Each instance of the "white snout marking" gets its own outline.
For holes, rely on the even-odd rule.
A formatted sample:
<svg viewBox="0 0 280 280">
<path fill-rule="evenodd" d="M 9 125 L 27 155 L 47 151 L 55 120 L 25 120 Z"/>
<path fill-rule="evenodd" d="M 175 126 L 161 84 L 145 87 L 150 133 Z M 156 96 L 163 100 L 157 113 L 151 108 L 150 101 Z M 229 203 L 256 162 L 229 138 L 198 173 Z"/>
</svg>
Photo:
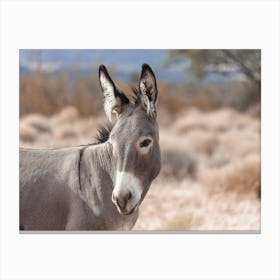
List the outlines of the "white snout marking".
<svg viewBox="0 0 280 280">
<path fill-rule="evenodd" d="M 131 198 L 128 202 L 126 206 L 126 210 L 129 211 L 135 207 L 137 203 L 139 203 L 142 194 L 142 190 L 140 182 L 140 180 L 132 174 L 128 172 L 121 172 L 117 171 L 116 180 L 115 186 L 113 192 L 115 196 L 117 196 L 123 191 L 129 191 L 131 194 Z"/>
</svg>

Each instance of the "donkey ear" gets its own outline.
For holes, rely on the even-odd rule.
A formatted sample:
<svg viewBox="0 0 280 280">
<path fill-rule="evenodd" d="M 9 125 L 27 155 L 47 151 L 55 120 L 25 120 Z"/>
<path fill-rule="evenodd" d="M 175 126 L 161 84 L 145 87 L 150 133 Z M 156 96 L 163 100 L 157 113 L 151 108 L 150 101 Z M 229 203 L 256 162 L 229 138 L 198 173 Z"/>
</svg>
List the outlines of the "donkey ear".
<svg viewBox="0 0 280 280">
<path fill-rule="evenodd" d="M 156 78 L 151 68 L 148 64 L 143 64 L 142 66 L 142 70 L 140 79 L 139 84 L 139 88 L 141 95 L 142 102 L 143 106 L 147 109 L 147 113 L 153 116 L 156 112 L 156 108 L 158 93 L 157 87 Z"/>
<path fill-rule="evenodd" d="M 110 121 L 112 121 L 112 113 L 114 113 L 117 115 L 121 114 L 123 110 L 124 105 L 128 104 L 129 103 L 129 99 L 125 96 L 125 94 L 118 89 L 111 78 L 105 66 L 104 65 L 100 65 L 99 70 L 99 79 L 102 91 L 103 91 L 104 97 L 104 109 L 107 116 Z"/>
</svg>

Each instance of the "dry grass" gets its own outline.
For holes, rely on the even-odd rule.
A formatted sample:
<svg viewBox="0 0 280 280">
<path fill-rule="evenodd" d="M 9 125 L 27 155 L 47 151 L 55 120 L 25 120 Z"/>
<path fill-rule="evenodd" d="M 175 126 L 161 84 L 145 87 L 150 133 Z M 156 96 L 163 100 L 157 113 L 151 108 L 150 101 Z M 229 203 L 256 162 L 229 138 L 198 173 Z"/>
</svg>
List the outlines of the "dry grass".
<svg viewBox="0 0 280 280">
<path fill-rule="evenodd" d="M 27 123 L 21 123 L 20 127 L 19 132 L 20 141 L 27 143 L 34 142 L 38 136 L 38 132 L 35 128 L 31 126 Z"/>
<path fill-rule="evenodd" d="M 250 106 L 249 105 L 248 111 L 247 109 L 249 115 L 255 118 L 260 119 L 261 115 L 261 107 L 260 103 L 256 103 L 258 104 L 254 104 Z"/>
<path fill-rule="evenodd" d="M 227 130 L 231 125 L 234 120 L 235 120 L 238 113 L 229 107 L 209 112 L 203 113 L 197 110 L 193 109 L 190 110 L 179 118 L 176 122 L 174 126 L 175 130 L 179 133 L 186 133 L 192 130 L 204 130 L 216 132 L 222 132 Z"/>
<path fill-rule="evenodd" d="M 77 108 L 79 112 L 82 116 L 95 116 L 102 112 L 102 102 L 100 86 L 96 72 L 91 74 L 87 74 L 76 71 L 73 67 L 72 74 L 62 71 L 55 75 L 51 74 L 30 72 L 31 73 L 21 73 L 20 78 L 20 116 L 38 112 L 47 115 L 52 115 L 66 106 L 71 105 Z M 201 85 L 172 83 L 171 81 L 158 80 L 158 87 L 160 94 L 160 107 L 163 108 L 173 116 L 177 116 L 182 113 L 188 108 L 194 107 L 204 112 L 212 111 L 226 107 L 230 107 L 235 109 L 244 111 L 250 106 L 250 115 L 257 116 L 260 112 L 254 104 L 258 95 L 252 88 L 245 88 L 244 83 L 236 82 L 231 82 L 228 87 L 216 85 L 206 84 Z M 130 90 L 130 86 L 119 79 L 118 83 L 127 94 Z M 133 86 L 137 86 L 138 80 L 138 76 L 133 82 Z"/>
<path fill-rule="evenodd" d="M 252 127 L 255 128 L 259 124 L 259 120 L 253 117 L 248 114 L 238 112 L 230 108 L 225 108 L 213 111 L 204 113 L 194 109 L 189 110 L 178 118 L 174 125 L 175 132 L 182 134 L 188 133 L 191 131 L 198 130 L 207 131 L 215 133 L 225 133 L 231 130 L 242 130 L 247 129 Z"/>
<path fill-rule="evenodd" d="M 189 154 L 175 149 L 170 149 L 168 150 L 163 150 L 161 155 L 162 157 L 162 164 L 161 175 L 168 178 L 173 177 L 174 177 L 179 180 L 181 180 L 187 177 L 194 178 L 195 178 L 197 169 L 197 164 L 195 158 Z"/>
<path fill-rule="evenodd" d="M 98 78 L 91 75 L 86 76 L 86 75 L 79 77 L 74 81 L 68 76 L 62 72 L 55 76 L 44 73 L 26 73 L 20 75 L 20 115 L 23 116 L 27 114 L 39 112 L 46 115 L 51 115 L 62 109 L 64 107 L 68 105 L 72 105 L 76 107 L 83 116 L 95 115 L 102 110 L 102 98 L 96 98 L 97 94 L 101 94 Z"/>
<path fill-rule="evenodd" d="M 24 123 L 34 128 L 40 133 L 50 133 L 51 131 L 51 129 L 50 120 L 46 117 L 42 115 L 38 114 L 31 114 L 26 116 L 21 119 L 21 123 Z"/>
<path fill-rule="evenodd" d="M 223 167 L 211 170 L 205 171 L 200 175 L 200 180 L 202 184 L 210 193 L 231 191 L 237 193 L 241 194 L 246 195 L 251 192 L 253 192 L 260 196 L 261 188 L 260 165 L 260 156 L 257 154 L 253 154 L 246 157 L 242 160 L 240 160 L 236 163 Z"/>
<path fill-rule="evenodd" d="M 171 219 L 164 224 L 158 229 L 161 230 L 165 230 L 170 231 L 168 230 L 175 231 L 186 230 L 190 230 L 192 227 L 192 222 L 193 218 L 192 214 L 188 213 L 186 214 L 182 214 L 175 217 Z"/>
<path fill-rule="evenodd" d="M 76 132 L 72 125 L 68 123 L 67 124 L 63 124 L 60 128 L 55 130 L 55 137 L 62 139 L 75 138 L 78 136 L 78 132 Z"/>
<path fill-rule="evenodd" d="M 220 147 L 224 150 L 228 151 L 231 155 L 233 159 L 238 159 L 242 158 L 247 155 L 254 153 L 260 154 L 260 137 L 259 133 L 250 129 L 244 129 L 242 130 L 231 130 L 226 133 L 223 134 L 218 136 L 220 141 L 221 145 Z"/>
<path fill-rule="evenodd" d="M 234 192 L 223 192 L 210 194 L 203 185 L 197 182 L 185 180 L 179 182 L 177 181 L 157 179 L 153 184 L 141 206 L 139 218 L 134 228 L 136 230 L 153 230 L 157 229 L 166 230 L 260 230 L 260 200 L 252 193 L 240 196 Z"/>
<path fill-rule="evenodd" d="M 192 146 L 194 152 L 197 153 L 204 154 L 208 156 L 211 156 L 219 145 L 219 140 L 216 134 L 207 130 L 194 130 L 189 132 L 186 136 L 187 141 L 191 144 L 188 145 Z"/>
<path fill-rule="evenodd" d="M 196 109 L 183 110 L 181 114 L 171 114 L 169 110 L 161 108 L 158 113 L 162 159 L 162 169 L 160 174 L 153 184 L 140 208 L 140 215 L 134 229 L 164 229 L 168 230 L 221 229 L 260 229 L 260 120 L 251 114 L 240 113 L 228 108 L 206 112 L 202 112 Z M 27 147 L 61 147 L 92 143 L 97 130 L 98 123 L 104 123 L 104 115 L 92 117 L 82 117 L 77 109 L 73 107 L 65 107 L 56 114 L 48 117 L 37 114 L 27 115 L 20 119 L 20 145 Z"/>
<path fill-rule="evenodd" d="M 67 106 L 61 110 L 56 114 L 55 115 L 52 119 L 52 120 L 55 124 L 60 125 L 67 123 L 72 123 L 78 120 L 79 116 L 78 110 L 75 107 L 71 106 Z"/>
</svg>

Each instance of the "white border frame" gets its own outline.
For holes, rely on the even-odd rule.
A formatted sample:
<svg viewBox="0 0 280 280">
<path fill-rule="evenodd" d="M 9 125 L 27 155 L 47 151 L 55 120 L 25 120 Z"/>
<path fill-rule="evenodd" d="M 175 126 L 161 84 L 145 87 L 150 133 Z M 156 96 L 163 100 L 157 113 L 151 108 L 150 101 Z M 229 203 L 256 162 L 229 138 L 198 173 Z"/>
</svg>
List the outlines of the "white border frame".
<svg viewBox="0 0 280 280">
<path fill-rule="evenodd" d="M 279 197 L 279 111 L 279 49 L 279 1 L 137 1 L 133 2 L 123 1 L 93 1 L 7 1 L 1 1 L 1 179 L 0 206 L 1 212 L 0 267 L 1 279 L 150 279 L 279 279 L 279 240 L 280 236 Z M 262 219 L 261 234 L 224 234 L 148 235 L 56 234 L 20 235 L 18 229 L 18 50 L 22 48 L 198 48 L 253 48 L 262 49 Z"/>
</svg>

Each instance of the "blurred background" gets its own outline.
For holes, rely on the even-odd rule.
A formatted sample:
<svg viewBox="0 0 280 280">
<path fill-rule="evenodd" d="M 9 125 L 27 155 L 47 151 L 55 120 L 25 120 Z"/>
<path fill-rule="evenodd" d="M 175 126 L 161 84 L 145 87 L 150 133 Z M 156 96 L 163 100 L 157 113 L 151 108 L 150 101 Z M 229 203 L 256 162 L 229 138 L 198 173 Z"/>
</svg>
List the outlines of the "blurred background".
<svg viewBox="0 0 280 280">
<path fill-rule="evenodd" d="M 90 143 L 94 142 L 98 125 L 105 122 L 105 114 L 103 110 L 103 99 L 98 80 L 98 68 L 100 64 L 106 65 L 113 79 L 125 92 L 129 92 L 132 85 L 137 86 L 142 64 L 149 63 L 157 77 L 159 93 L 158 116 L 162 157 L 162 169 L 160 175 L 156 178 L 140 208 L 140 215 L 134 230 L 260 230 L 260 201 L 261 197 L 260 150 L 261 50 L 162 50 L 19 50 L 20 89 L 20 146 L 35 148 L 63 147 Z"/>
</svg>

